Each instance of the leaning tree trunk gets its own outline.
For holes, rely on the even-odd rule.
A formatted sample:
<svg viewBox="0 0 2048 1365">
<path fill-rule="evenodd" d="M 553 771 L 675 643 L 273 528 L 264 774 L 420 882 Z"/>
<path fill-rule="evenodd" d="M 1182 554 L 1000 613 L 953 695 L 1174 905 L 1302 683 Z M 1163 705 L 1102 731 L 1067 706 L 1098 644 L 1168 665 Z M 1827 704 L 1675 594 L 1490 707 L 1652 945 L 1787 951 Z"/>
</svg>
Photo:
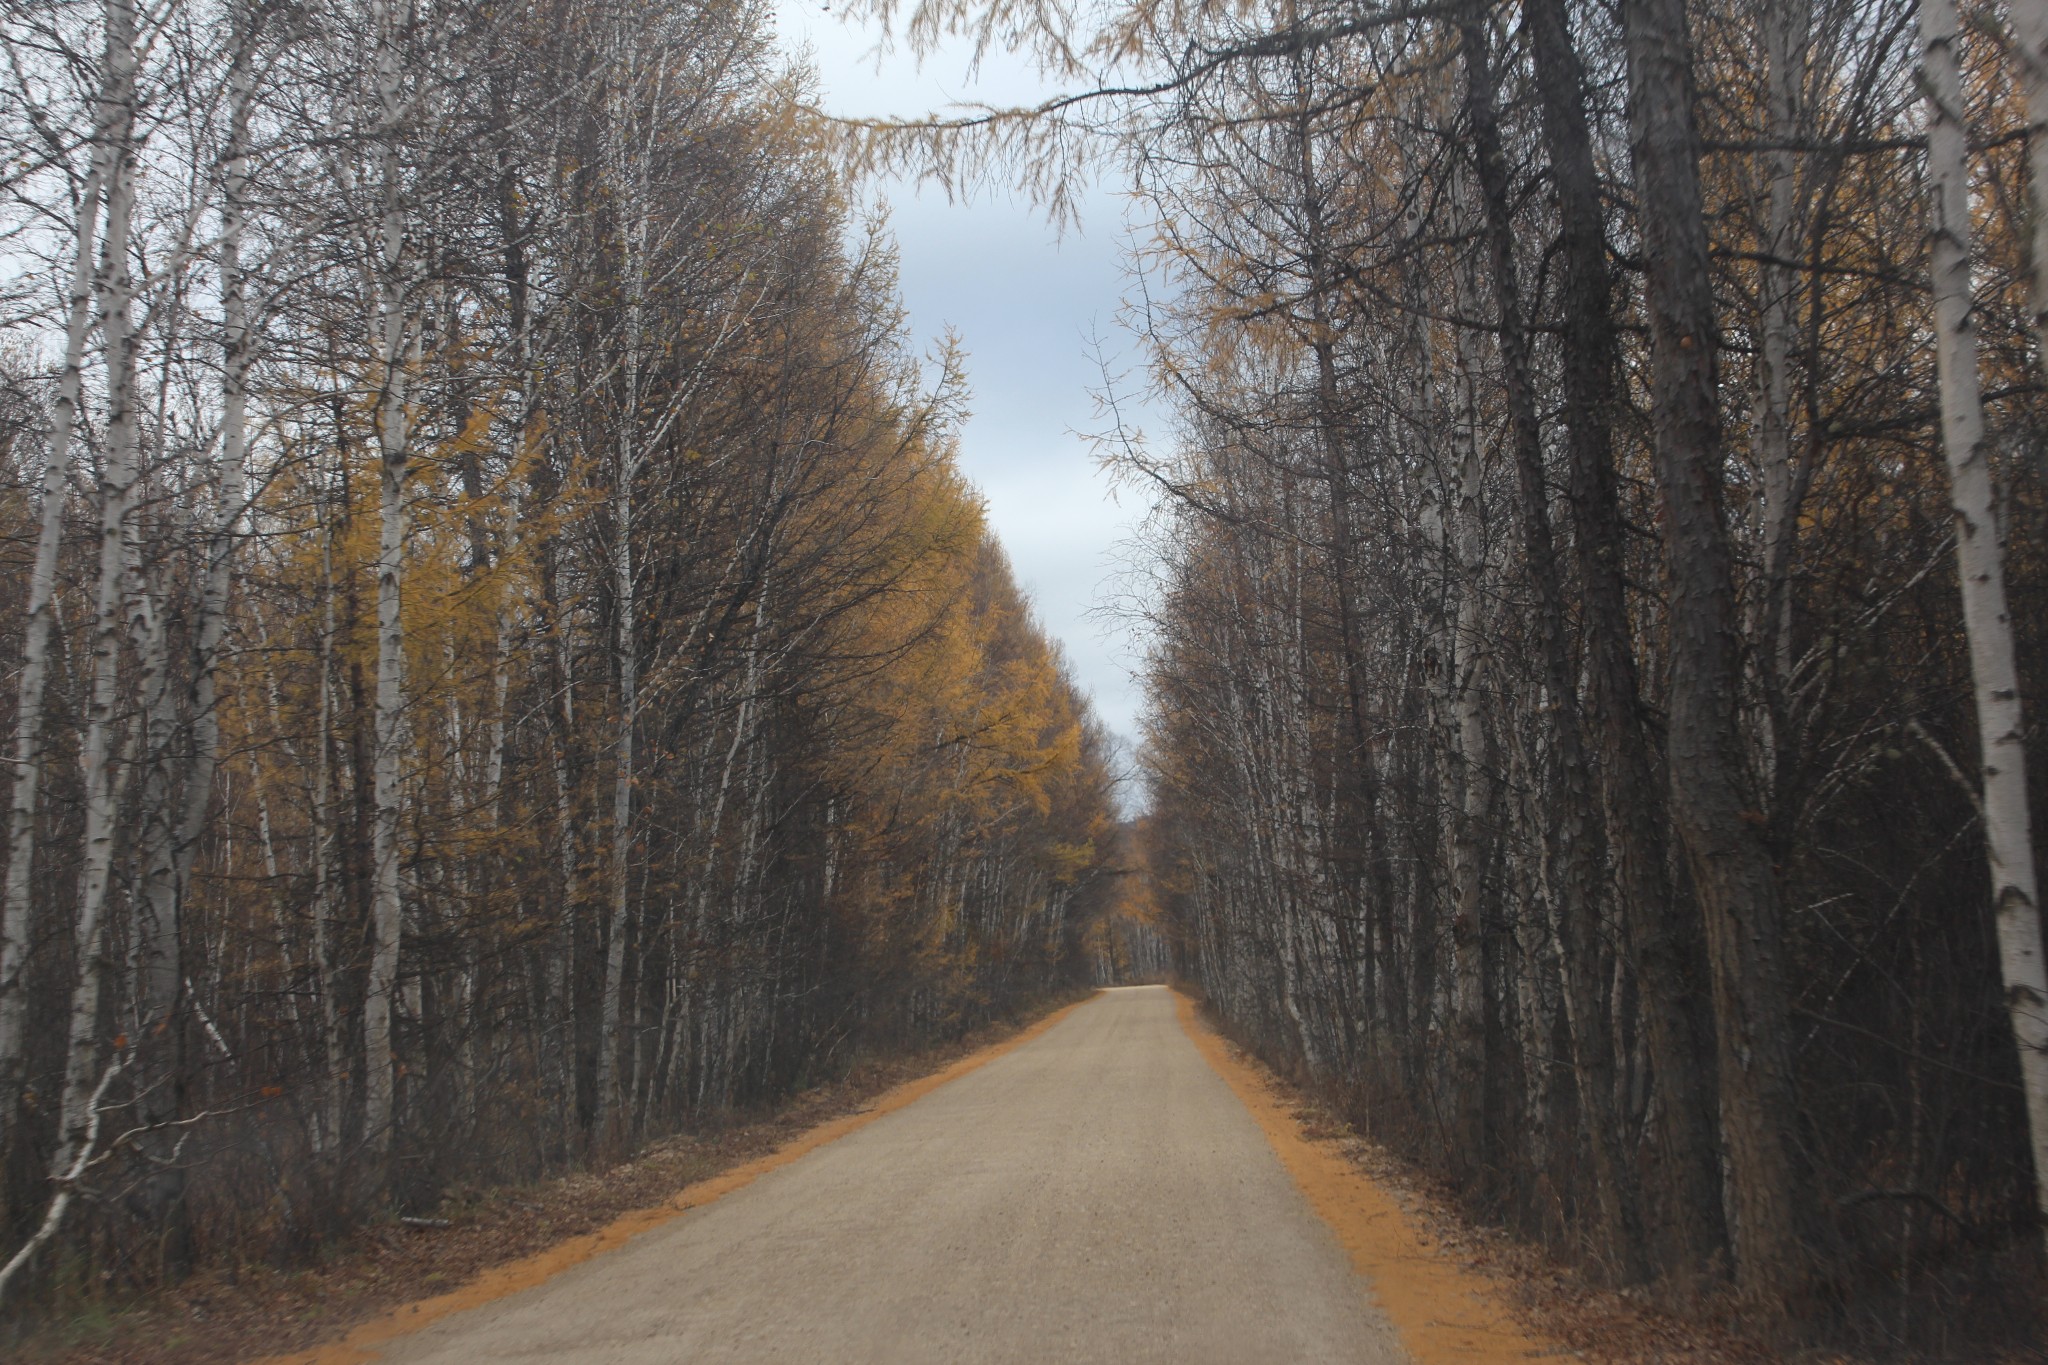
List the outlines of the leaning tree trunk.
<svg viewBox="0 0 2048 1365">
<path fill-rule="evenodd" d="M 1705 923 L 1717 1024 L 1720 1097 L 1739 1292 L 1761 1313 L 1796 1312 L 1809 1295 L 1814 1265 L 1804 1240 L 1810 1191 L 1800 1177 L 1779 894 L 1773 860 L 1745 774 L 1738 726 L 1733 563 L 1722 500 L 1723 436 L 1720 420 L 1714 308 L 1693 105 L 1693 64 L 1683 0 L 1625 0 L 1623 8 L 1631 147 L 1649 329 L 1653 440 L 1668 586 L 1668 749 L 1672 818 L 1685 850 Z"/>
<path fill-rule="evenodd" d="M 1954 0 L 1921 0 L 1920 16 L 1928 121 L 1930 260 L 1943 442 L 1950 478 L 1962 603 L 1980 738 L 1982 808 L 2002 976 L 2019 1059 L 2035 1176 L 2036 1200 L 2048 1232 L 2048 996 L 2028 805 L 2022 708 L 1978 378 L 1972 289 L 1969 168 L 1963 92 L 1957 62 L 1958 22 Z M 2047 53 L 2048 23 L 2021 34 L 2028 63 Z M 2036 252 L 2043 249 L 2044 226 L 2036 222 Z"/>
</svg>

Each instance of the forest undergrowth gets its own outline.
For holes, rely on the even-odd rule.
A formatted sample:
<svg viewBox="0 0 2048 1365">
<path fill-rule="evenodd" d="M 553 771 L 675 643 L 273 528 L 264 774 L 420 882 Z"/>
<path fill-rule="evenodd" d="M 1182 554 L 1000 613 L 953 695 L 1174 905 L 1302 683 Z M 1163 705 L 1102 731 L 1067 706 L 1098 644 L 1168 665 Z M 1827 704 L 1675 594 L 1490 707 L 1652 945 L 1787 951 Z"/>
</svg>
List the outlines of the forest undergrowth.
<svg viewBox="0 0 2048 1365">
<path fill-rule="evenodd" d="M 1474 1200 L 1472 1189 L 1447 1171 L 1440 1151 L 1428 1147 L 1428 1127 L 1403 1114 L 1400 1101 L 1308 1078 L 1290 1058 L 1264 1055 L 1227 1018 L 1206 1004 L 1199 1006 L 1206 1023 L 1259 1065 L 1275 1088 L 1290 1101 L 1306 1136 L 1339 1141 L 1352 1164 L 1397 1201 L 1404 1215 L 1430 1236 L 1437 1249 L 1507 1289 L 1506 1304 L 1534 1335 L 1597 1365 L 2008 1365 L 2031 1365 L 2048 1359 L 2048 1311 L 2033 1266 L 2025 1261 L 1958 1286 L 1941 1305 L 1933 1338 L 1907 1346 L 1898 1322 L 1867 1322 L 1850 1333 L 1865 1344 L 1788 1346 L 1775 1325 L 1746 1323 L 1741 1304 L 1725 1287 L 1683 1293 L 1668 1286 L 1615 1288 L 1609 1276 L 1586 1273 L 1583 1248 L 1544 1243 L 1508 1229 L 1497 1210 Z"/>
</svg>

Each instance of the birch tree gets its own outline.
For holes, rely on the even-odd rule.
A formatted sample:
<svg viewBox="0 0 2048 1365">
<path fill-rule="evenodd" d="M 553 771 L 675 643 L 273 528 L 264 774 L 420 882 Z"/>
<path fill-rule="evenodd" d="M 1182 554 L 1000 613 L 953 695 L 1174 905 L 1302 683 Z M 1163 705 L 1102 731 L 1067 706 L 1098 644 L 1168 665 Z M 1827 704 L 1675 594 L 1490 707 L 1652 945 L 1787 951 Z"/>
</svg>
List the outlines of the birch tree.
<svg viewBox="0 0 2048 1365">
<path fill-rule="evenodd" d="M 1959 69 L 1960 26 L 1952 0 L 1921 0 L 1920 16 L 1921 69 L 1926 91 L 1929 246 L 1943 447 L 1950 480 L 1956 555 L 1980 749 L 1978 777 L 2001 969 L 2025 1098 L 2037 1203 L 2048 1216 L 2048 973 L 2044 973 L 2040 915 L 2027 790 L 2021 694 L 2005 580 L 2002 544 L 1978 371 L 1972 271 L 1971 185 L 1966 109 Z M 2043 239 L 2033 242 L 2038 262 Z"/>
<path fill-rule="evenodd" d="M 405 569 L 412 414 L 409 407 L 411 376 L 420 356 L 411 248 L 412 210 L 404 170 L 404 152 L 413 112 L 406 86 L 402 47 L 411 16 L 394 0 L 371 0 L 368 16 L 372 39 L 373 107 L 369 148 L 378 213 L 370 275 L 374 302 L 372 370 L 375 385 L 379 502 L 375 724 L 373 946 L 363 1011 L 365 1141 L 378 1162 L 389 1159 L 394 1121 L 392 1015 L 397 988 L 404 914 L 400 838 L 405 790 L 404 760 L 406 652 L 402 607 Z"/>
<path fill-rule="evenodd" d="M 123 633 L 146 633 L 148 622 L 134 614 L 141 597 L 131 589 L 131 515 L 138 478 L 140 449 L 130 232 L 137 203 L 137 13 L 125 0 L 109 0 L 104 12 L 105 58 L 101 126 L 107 130 L 106 225 L 94 284 L 106 367 L 106 435 L 97 489 L 98 577 L 91 631 L 90 697 L 81 757 L 85 810 L 79 893 L 73 928 L 75 980 L 71 988 L 58 1138 L 49 1172 L 61 1195 L 94 1155 L 105 1076 L 114 1064 L 103 1058 L 99 1019 L 107 967 L 103 951 L 122 770 L 118 736 Z"/>
<path fill-rule="evenodd" d="M 116 165 L 113 101 L 104 94 L 94 102 L 94 125 L 88 141 L 89 166 L 73 210 L 63 349 L 44 446 L 44 469 L 35 556 L 30 576 L 16 716 L 6 881 L 0 897 L 0 1136 L 8 1133 L 19 1105 L 28 1005 L 23 977 L 29 952 L 32 878 L 36 852 L 38 803 L 43 783 L 45 702 L 49 678 L 58 555 L 70 487 L 72 434 L 79 418 L 93 301 L 93 284 L 103 190 Z"/>
</svg>

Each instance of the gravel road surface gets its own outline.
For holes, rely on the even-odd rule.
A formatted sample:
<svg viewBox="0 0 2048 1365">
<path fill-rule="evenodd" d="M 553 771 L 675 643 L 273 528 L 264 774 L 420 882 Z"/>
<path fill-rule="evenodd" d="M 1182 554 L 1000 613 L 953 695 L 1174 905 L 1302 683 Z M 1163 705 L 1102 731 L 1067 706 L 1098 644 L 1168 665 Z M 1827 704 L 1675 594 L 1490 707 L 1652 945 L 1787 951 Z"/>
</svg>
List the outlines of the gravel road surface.
<svg viewBox="0 0 2048 1365">
<path fill-rule="evenodd" d="M 1333 1236 L 1291 1183 L 1255 1122 L 1186 1036 L 1164 987 L 1107 990 L 1042 1035 L 902 1109 L 536 1288 L 440 1321 L 383 1348 L 382 1360 L 412 1365 L 542 1361 L 638 1365 L 726 1362 L 1366 1362 L 1389 1365 L 1408 1360 Z"/>
</svg>

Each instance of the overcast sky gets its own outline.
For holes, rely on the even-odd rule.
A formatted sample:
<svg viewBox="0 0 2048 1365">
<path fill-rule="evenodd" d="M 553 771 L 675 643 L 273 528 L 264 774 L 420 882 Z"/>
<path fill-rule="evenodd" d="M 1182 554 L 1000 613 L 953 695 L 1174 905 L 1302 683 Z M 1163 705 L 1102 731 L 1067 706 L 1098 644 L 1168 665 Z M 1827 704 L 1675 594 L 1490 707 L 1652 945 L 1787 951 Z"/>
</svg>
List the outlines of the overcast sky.
<svg viewBox="0 0 2048 1365">
<path fill-rule="evenodd" d="M 1045 628 L 1061 642 L 1103 720 L 1124 740 L 1133 739 L 1140 701 L 1127 634 L 1097 610 L 1117 587 L 1118 548 L 1144 510 L 1139 494 L 1126 488 L 1119 502 L 1082 434 L 1102 427 L 1090 392 L 1101 387 L 1101 369 L 1090 339 L 1099 337 L 1115 368 L 1130 365 L 1131 345 L 1116 324 L 1123 284 L 1121 203 L 1102 190 L 1086 198 L 1081 226 L 1060 237 L 1032 207 L 999 194 L 970 204 L 948 203 L 942 190 L 891 182 L 875 187 L 888 201 L 901 258 L 901 289 L 915 335 L 926 345 L 951 326 L 967 349 L 973 415 L 962 436 L 961 464 L 986 499 L 990 520 Z M 810 46 L 828 112 L 850 115 L 921 115 L 963 98 L 1008 105 L 1038 99 L 1046 88 L 1020 62 L 992 61 L 977 83 L 965 81 L 965 54 L 930 58 L 921 69 L 906 55 L 891 56 L 876 72 L 873 32 L 846 27 L 816 0 L 778 0 L 778 26 L 786 51 Z"/>
</svg>

